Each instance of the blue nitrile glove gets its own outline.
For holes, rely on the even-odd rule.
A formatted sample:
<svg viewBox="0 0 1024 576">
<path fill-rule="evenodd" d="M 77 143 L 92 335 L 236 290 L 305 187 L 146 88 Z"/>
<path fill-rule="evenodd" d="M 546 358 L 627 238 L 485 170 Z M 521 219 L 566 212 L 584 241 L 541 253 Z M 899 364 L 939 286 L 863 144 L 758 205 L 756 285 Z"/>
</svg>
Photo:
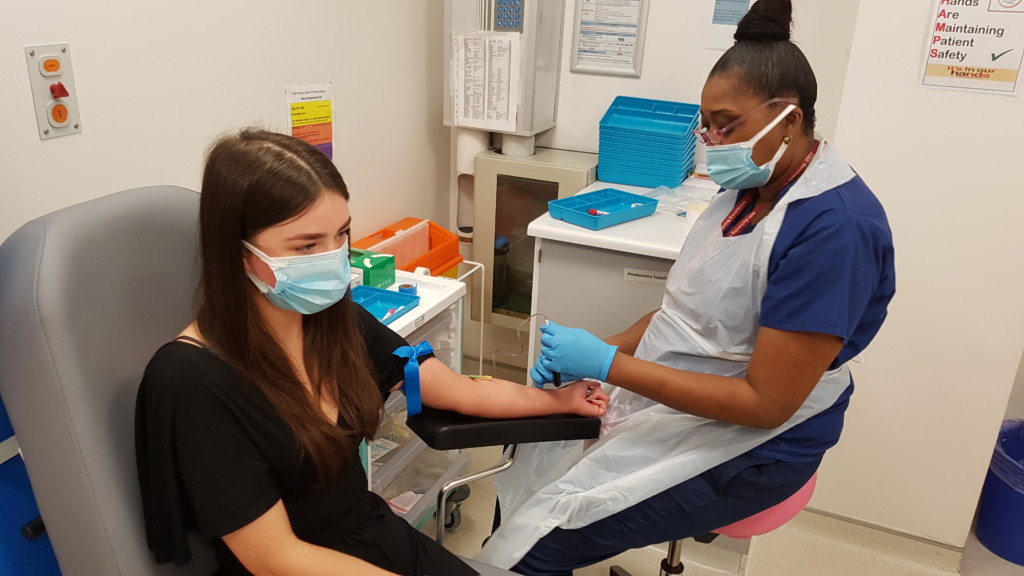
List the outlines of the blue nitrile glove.
<svg viewBox="0 0 1024 576">
<path fill-rule="evenodd" d="M 566 382 L 587 378 L 605 381 L 617 350 L 616 346 L 610 345 L 583 329 L 566 327 L 550 322 L 540 327 L 542 335 L 540 339 L 542 347 L 538 360 L 530 371 L 530 377 L 536 383 L 553 382 L 553 372 L 560 372 L 562 381 Z"/>
</svg>

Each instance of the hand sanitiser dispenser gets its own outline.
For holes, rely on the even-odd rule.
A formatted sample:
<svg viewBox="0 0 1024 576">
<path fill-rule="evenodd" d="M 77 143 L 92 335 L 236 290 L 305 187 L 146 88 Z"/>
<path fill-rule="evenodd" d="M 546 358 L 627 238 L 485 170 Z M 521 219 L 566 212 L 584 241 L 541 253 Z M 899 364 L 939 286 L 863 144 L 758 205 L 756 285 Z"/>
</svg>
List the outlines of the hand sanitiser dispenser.
<svg viewBox="0 0 1024 576">
<path fill-rule="evenodd" d="M 555 126 L 555 118 L 564 0 L 445 0 L 445 65 L 444 125 L 503 133 L 503 148 L 516 145 L 517 137 L 526 138 L 532 154 L 533 135 Z"/>
</svg>

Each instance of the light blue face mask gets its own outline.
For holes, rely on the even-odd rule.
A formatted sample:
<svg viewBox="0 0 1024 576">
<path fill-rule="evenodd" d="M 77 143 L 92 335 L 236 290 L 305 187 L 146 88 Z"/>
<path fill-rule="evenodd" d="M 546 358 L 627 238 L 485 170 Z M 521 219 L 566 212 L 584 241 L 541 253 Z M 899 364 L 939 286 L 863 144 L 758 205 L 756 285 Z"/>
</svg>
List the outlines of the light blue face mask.
<svg viewBox="0 0 1024 576">
<path fill-rule="evenodd" d="M 316 254 L 281 257 L 270 257 L 249 243 L 243 240 L 243 246 L 271 268 L 276 280 L 275 285 L 271 287 L 251 273 L 247 271 L 249 278 L 274 306 L 306 315 L 319 312 L 340 301 L 346 294 L 350 281 L 349 247 L 347 241 L 341 248 Z"/>
<path fill-rule="evenodd" d="M 789 145 L 785 139 L 773 158 L 761 167 L 754 163 L 752 156 L 753 146 L 785 118 L 797 106 L 790 104 L 769 124 L 748 141 L 739 143 L 723 145 L 709 145 L 706 150 L 708 174 L 715 183 L 724 188 L 738 190 L 761 187 L 769 181 L 776 165 Z"/>
</svg>

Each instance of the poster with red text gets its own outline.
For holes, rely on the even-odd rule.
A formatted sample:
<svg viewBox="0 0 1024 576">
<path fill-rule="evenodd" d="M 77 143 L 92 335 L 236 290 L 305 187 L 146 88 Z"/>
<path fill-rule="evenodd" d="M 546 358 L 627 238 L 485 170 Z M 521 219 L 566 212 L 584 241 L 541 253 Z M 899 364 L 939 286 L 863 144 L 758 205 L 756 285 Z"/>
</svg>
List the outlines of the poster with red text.
<svg viewBox="0 0 1024 576">
<path fill-rule="evenodd" d="M 1001 93 L 1016 94 L 1020 88 L 1022 59 L 1024 55 L 1024 0 L 937 0 L 930 31 L 922 82 L 924 86 L 939 87 Z"/>
</svg>

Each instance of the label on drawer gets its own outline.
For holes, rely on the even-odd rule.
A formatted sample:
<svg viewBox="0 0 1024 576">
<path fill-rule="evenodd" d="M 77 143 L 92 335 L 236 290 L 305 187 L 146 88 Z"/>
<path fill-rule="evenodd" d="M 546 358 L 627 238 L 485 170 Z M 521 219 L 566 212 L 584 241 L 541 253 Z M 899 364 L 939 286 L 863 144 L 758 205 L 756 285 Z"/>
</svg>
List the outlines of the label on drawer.
<svg viewBox="0 0 1024 576">
<path fill-rule="evenodd" d="M 370 445 L 370 461 L 374 462 L 399 446 L 399 443 L 386 438 L 378 437 L 373 439 Z"/>
<path fill-rule="evenodd" d="M 668 272 L 655 270 L 648 270 L 629 268 L 623 268 L 624 273 L 623 280 L 628 281 L 653 283 L 665 285 L 667 281 Z"/>
<path fill-rule="evenodd" d="M 409 512 L 422 496 L 411 491 L 407 491 L 389 500 L 388 499 L 388 504 L 398 516 L 403 516 Z"/>
</svg>

